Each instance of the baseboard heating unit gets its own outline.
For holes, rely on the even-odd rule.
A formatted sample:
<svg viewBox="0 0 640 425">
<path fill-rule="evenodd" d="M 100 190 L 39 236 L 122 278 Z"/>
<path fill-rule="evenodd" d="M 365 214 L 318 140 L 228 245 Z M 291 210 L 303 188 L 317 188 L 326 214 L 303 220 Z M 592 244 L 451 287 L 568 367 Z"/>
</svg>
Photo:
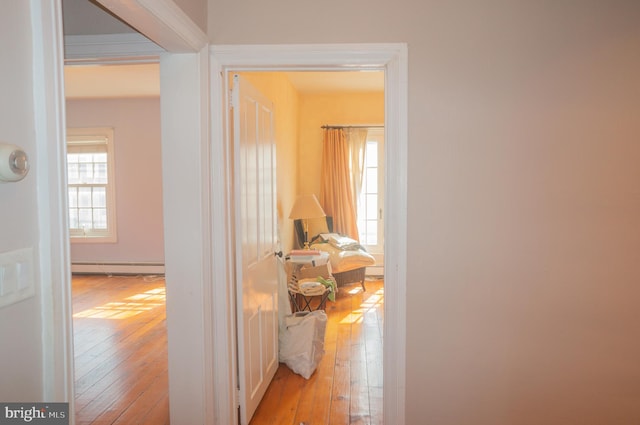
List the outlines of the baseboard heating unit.
<svg viewBox="0 0 640 425">
<path fill-rule="evenodd" d="M 163 263 L 151 263 L 147 262 L 139 263 L 128 263 L 124 262 L 120 263 L 113 262 L 107 263 L 85 262 L 72 262 L 71 267 L 71 272 L 77 274 L 110 274 L 127 275 L 150 274 L 165 274 L 165 267 Z"/>
</svg>

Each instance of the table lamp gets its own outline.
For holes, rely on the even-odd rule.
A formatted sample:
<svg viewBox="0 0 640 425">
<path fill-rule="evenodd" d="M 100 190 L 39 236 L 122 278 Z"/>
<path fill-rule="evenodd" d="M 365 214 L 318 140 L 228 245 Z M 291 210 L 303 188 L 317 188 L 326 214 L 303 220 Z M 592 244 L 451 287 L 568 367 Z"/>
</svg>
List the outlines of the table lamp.
<svg viewBox="0 0 640 425">
<path fill-rule="evenodd" d="M 304 234 L 304 249 L 309 249 L 308 234 L 308 219 L 325 217 L 326 215 L 319 203 L 315 195 L 311 194 L 305 194 L 297 197 L 289 216 L 290 219 L 301 219 L 303 224 Z"/>
</svg>

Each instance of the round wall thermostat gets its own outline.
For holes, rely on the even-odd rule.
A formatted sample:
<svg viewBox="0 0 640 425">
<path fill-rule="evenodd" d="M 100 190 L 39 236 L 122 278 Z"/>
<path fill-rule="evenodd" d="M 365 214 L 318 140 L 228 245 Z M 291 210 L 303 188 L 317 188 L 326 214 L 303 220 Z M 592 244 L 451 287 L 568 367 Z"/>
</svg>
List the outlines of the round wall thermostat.
<svg viewBox="0 0 640 425">
<path fill-rule="evenodd" d="M 0 182 L 13 182 L 21 180 L 27 175 L 30 167 L 28 156 L 21 148 L 15 145 L 3 143 L 0 143 Z"/>
</svg>

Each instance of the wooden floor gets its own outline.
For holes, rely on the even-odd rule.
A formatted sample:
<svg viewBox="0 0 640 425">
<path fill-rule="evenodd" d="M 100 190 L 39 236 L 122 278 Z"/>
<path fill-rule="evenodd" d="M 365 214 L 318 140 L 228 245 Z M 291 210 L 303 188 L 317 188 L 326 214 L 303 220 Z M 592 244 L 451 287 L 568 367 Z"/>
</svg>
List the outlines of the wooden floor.
<svg viewBox="0 0 640 425">
<path fill-rule="evenodd" d="M 169 424 L 167 356 L 167 344 L 164 281 L 141 277 L 73 276 L 72 283 L 73 290 L 75 373 L 75 401 L 76 421 L 77 425 L 92 424 L 98 425 L 115 424 Z"/>
<path fill-rule="evenodd" d="M 315 373 L 307 380 L 291 371 L 287 366 L 280 364 L 275 377 L 268 389 L 252 420 L 251 425 L 273 424 L 278 425 L 301 425 L 382 424 L 383 386 L 382 330 L 384 293 L 382 281 L 366 281 L 367 290 L 363 293 L 359 284 L 341 287 L 335 302 L 327 302 L 327 311 L 328 320 L 325 337 L 325 353 Z"/>
<path fill-rule="evenodd" d="M 137 424 L 161 425 L 169 423 L 167 368 L 167 348 L 164 281 L 125 277 L 89 276 L 73 276 L 73 289 L 76 398 L 76 421 L 78 425 Z M 336 301 L 327 303 L 328 320 L 325 338 L 325 353 L 315 373 L 307 380 L 281 364 L 250 424 L 301 425 L 382 424 L 382 351 L 383 281 L 368 281 L 366 293 L 357 284 L 341 288 Z"/>
</svg>

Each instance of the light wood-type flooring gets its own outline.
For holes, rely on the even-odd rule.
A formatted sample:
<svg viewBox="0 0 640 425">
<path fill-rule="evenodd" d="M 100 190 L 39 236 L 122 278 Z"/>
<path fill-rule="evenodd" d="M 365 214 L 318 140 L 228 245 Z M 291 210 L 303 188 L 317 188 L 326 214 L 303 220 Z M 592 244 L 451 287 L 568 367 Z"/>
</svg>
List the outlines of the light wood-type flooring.
<svg viewBox="0 0 640 425">
<path fill-rule="evenodd" d="M 327 302 L 326 309 L 328 319 L 325 337 L 325 353 L 315 373 L 307 380 L 291 371 L 286 365 L 280 364 L 274 379 L 269 387 L 252 420 L 251 425 L 271 424 L 276 425 L 334 425 L 357 424 L 383 424 L 382 399 L 383 385 L 382 330 L 384 293 L 382 280 L 365 282 L 367 290 L 363 292 L 359 284 L 350 285 L 340 288 L 335 302 Z"/>
<path fill-rule="evenodd" d="M 73 275 L 73 290 L 76 399 L 76 421 L 78 425 L 137 424 L 163 425 L 169 423 L 164 281 L 142 277 Z M 250 424 L 301 425 L 382 424 L 382 328 L 384 295 L 382 281 L 366 281 L 366 292 L 357 284 L 340 288 L 336 302 L 327 302 L 328 321 L 325 338 L 325 353 L 315 373 L 307 380 L 291 371 L 286 365 L 281 364 Z"/>
<path fill-rule="evenodd" d="M 118 424 L 149 424 L 160 425 L 169 423 L 167 356 L 167 342 L 164 281 L 141 277 L 115 276 L 94 276 L 74 275 L 72 281 L 75 370 L 75 401 L 76 421 L 78 425 L 93 424 L 97 425 Z"/>
</svg>

